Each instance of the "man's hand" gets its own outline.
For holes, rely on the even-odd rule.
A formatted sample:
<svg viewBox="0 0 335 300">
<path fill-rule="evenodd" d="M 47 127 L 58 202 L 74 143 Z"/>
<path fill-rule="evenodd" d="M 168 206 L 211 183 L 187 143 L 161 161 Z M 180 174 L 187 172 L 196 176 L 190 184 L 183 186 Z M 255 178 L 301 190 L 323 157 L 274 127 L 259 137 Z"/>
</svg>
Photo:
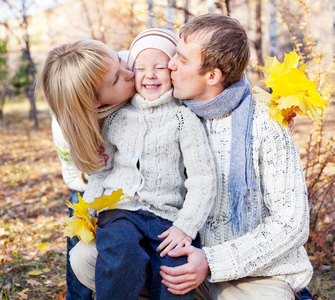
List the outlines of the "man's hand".
<svg viewBox="0 0 335 300">
<path fill-rule="evenodd" d="M 289 116 L 288 123 L 288 128 L 291 134 L 293 134 L 293 132 L 295 127 L 294 118 L 295 118 L 297 114 L 294 110 L 289 114 L 288 118 Z"/>
<path fill-rule="evenodd" d="M 163 257 L 171 250 L 175 248 L 178 248 L 191 245 L 192 241 L 192 238 L 186 234 L 181 230 L 175 226 L 171 226 L 170 228 L 158 236 L 158 238 L 163 239 L 164 239 L 162 243 L 158 246 L 156 250 L 159 252 L 162 251 L 160 255 L 162 257 Z"/>
<path fill-rule="evenodd" d="M 206 257 L 204 251 L 198 248 L 191 246 L 181 248 L 177 248 L 169 252 L 168 255 L 172 257 L 188 256 L 188 262 L 182 266 L 174 267 L 161 266 L 161 270 L 160 274 L 163 278 L 162 283 L 167 286 L 168 290 L 173 294 L 179 295 L 183 295 L 196 288 L 204 281 L 209 273 L 209 268 Z"/>
</svg>

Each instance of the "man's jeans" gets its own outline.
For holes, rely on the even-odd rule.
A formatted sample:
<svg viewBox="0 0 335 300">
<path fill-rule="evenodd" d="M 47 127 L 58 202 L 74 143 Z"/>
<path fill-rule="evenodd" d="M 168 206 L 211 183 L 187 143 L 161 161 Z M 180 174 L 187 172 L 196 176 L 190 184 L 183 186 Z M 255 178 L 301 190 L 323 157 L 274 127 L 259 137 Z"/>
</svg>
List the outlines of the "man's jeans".
<svg viewBox="0 0 335 300">
<path fill-rule="evenodd" d="M 96 294 L 97 300 L 121 300 L 132 300 L 137 299 L 146 280 L 151 299 L 181 299 L 186 300 L 194 298 L 195 290 L 183 296 L 174 295 L 167 291 L 166 286 L 161 283 L 160 266 L 163 265 L 174 267 L 187 263 L 187 257 L 172 258 L 167 255 L 162 259 L 156 249 L 162 240 L 156 237 L 172 226 L 171 222 L 160 218 L 148 212 L 141 210 L 134 212 L 125 210 L 115 209 L 100 213 L 96 235 L 96 241 L 98 253 L 96 268 Z"/>
<path fill-rule="evenodd" d="M 81 283 L 79 281 L 73 271 L 70 264 L 69 257 L 69 253 L 74 246 L 79 242 L 78 238 L 76 237 L 71 238 L 67 237 L 67 254 L 66 275 L 67 289 L 66 300 L 92 300 L 92 291 Z M 78 203 L 78 191 L 73 191 L 69 199 L 70 203 Z M 69 208 L 69 216 L 72 217 L 74 211 Z"/>
</svg>

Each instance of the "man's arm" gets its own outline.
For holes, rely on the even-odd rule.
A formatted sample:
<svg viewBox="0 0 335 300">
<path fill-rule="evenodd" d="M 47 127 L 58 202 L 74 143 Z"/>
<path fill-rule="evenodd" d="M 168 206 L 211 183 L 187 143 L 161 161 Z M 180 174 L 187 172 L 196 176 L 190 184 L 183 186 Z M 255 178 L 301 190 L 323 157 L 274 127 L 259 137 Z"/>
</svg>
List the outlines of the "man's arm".
<svg viewBox="0 0 335 300">
<path fill-rule="evenodd" d="M 300 273 L 302 268 L 308 269 L 309 265 L 302 253 L 298 253 L 308 237 L 308 228 L 309 224 L 307 194 L 298 152 L 290 135 L 277 124 L 273 123 L 264 114 L 263 118 L 259 115 L 257 120 L 256 137 L 258 145 L 254 150 L 254 163 L 256 163 L 256 172 L 260 178 L 261 188 L 263 192 L 263 201 L 268 210 L 269 214 L 259 226 L 246 235 L 222 243 L 212 247 L 205 247 L 204 251 L 206 255 L 201 264 L 207 262 L 211 271 L 210 278 L 212 282 L 228 281 L 248 276 L 266 276 L 271 273 L 271 269 L 285 265 L 280 260 L 291 261 L 285 266 L 288 273 L 294 273 L 295 262 L 299 265 Z M 197 266 L 193 264 L 194 260 L 190 260 L 187 264 L 177 269 L 169 269 L 163 268 L 164 283 L 180 294 L 188 280 L 191 287 L 191 279 L 192 275 L 199 279 L 204 279 L 203 273 L 198 269 L 199 274 L 195 275 Z M 176 249 L 175 254 L 180 251 Z M 293 256 L 289 255 L 294 252 Z"/>
</svg>

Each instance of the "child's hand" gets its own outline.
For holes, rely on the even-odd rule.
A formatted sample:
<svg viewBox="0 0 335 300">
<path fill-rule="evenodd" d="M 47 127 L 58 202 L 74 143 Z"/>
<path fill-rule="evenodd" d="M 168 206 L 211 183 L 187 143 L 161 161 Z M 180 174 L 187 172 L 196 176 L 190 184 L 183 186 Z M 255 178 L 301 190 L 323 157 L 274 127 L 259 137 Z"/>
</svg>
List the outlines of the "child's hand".
<svg viewBox="0 0 335 300">
<path fill-rule="evenodd" d="M 183 231 L 174 226 L 171 226 L 170 228 L 158 236 L 158 238 L 161 238 L 165 240 L 158 246 L 156 250 L 159 252 L 162 251 L 160 255 L 162 257 L 163 257 L 171 250 L 175 248 L 180 248 L 182 247 L 191 245 L 192 241 L 192 238 L 184 233 Z"/>
</svg>

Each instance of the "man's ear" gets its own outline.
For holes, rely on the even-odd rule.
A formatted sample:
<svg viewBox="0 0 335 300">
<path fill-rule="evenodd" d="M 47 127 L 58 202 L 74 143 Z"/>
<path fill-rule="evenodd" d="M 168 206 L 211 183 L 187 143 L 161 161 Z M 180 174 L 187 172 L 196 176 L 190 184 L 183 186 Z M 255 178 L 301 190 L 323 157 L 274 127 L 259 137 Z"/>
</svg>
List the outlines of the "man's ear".
<svg viewBox="0 0 335 300">
<path fill-rule="evenodd" d="M 215 68 L 208 72 L 208 76 L 207 81 L 209 85 L 215 85 L 220 84 L 224 81 L 224 77 L 220 69 L 216 68 Z"/>
</svg>

